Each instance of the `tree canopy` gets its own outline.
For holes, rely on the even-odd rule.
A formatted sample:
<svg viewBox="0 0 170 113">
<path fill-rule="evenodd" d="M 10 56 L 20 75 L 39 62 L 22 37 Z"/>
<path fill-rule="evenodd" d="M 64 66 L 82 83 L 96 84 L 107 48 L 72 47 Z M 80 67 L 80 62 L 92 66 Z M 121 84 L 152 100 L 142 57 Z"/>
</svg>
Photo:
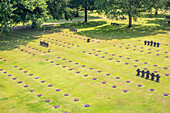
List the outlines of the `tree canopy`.
<svg viewBox="0 0 170 113">
<path fill-rule="evenodd" d="M 48 14 L 51 15 L 52 15 L 53 19 L 58 19 L 58 20 L 62 18 L 63 16 L 66 20 L 71 19 L 72 19 L 71 11 L 69 7 L 68 8 L 69 3 L 68 5 L 69 1 L 67 0 L 47 0 L 48 10 L 49 11 Z"/>
<path fill-rule="evenodd" d="M 170 0 L 151 0 L 152 3 L 153 1 L 153 7 L 155 10 L 155 15 L 159 14 L 158 13 L 158 10 L 165 9 L 166 9 L 166 8 L 168 4 L 168 1 Z"/>
<path fill-rule="evenodd" d="M 0 5 L 0 31 L 4 33 L 4 32 L 8 32 L 12 29 L 11 28 L 13 25 L 21 22 L 24 23 L 31 21 L 32 23 L 32 27 L 35 28 L 40 28 L 43 21 L 48 17 L 47 14 L 47 8 L 46 1 L 44 0 L 1 0 Z"/>
<path fill-rule="evenodd" d="M 73 16 L 77 17 L 79 16 L 78 12 L 79 8 L 83 8 L 85 13 L 85 21 L 83 22 L 87 22 L 87 11 L 96 9 L 98 13 L 105 13 L 108 17 L 117 19 L 120 18 L 125 18 L 125 16 L 128 16 L 129 20 L 129 27 L 133 26 L 132 25 L 132 19 L 136 20 L 138 16 L 140 16 L 141 12 L 147 12 L 145 11 L 151 12 L 154 7 L 155 11 L 155 14 L 157 14 L 158 10 L 163 9 L 169 9 L 169 4 L 170 4 L 169 0 L 0 0 L 0 32 L 4 33 L 8 33 L 15 24 L 31 22 L 33 28 L 39 29 L 44 21 L 45 21 L 49 18 L 58 19 L 65 18 L 66 20 L 71 19 L 72 19 Z M 74 12 L 75 8 L 77 13 Z"/>
<path fill-rule="evenodd" d="M 120 18 L 118 17 L 123 18 L 128 15 L 129 21 L 129 26 L 127 27 L 131 27 L 132 25 L 132 19 L 136 20 L 138 16 L 139 16 L 141 12 L 144 12 L 148 10 L 149 11 L 153 6 L 153 2 L 150 1 L 152 0 L 97 0 L 95 1 L 95 5 L 97 8 L 97 12 L 99 13 L 103 13 L 103 12 L 109 17 L 116 18 L 116 19 Z"/>
</svg>

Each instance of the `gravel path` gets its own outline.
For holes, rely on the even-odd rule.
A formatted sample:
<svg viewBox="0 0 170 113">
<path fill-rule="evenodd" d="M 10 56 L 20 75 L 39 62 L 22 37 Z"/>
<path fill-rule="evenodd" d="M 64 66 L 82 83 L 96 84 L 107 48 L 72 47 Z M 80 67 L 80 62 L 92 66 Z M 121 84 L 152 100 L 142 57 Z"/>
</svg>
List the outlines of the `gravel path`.
<svg viewBox="0 0 170 113">
<path fill-rule="evenodd" d="M 47 23 L 41 24 L 44 26 L 57 24 L 66 23 L 73 22 L 84 21 L 84 19 L 80 19 L 78 20 L 73 20 L 69 21 L 57 22 L 51 23 Z M 19 26 L 12 28 L 15 29 L 21 29 L 30 28 L 32 26 L 30 25 L 27 25 L 23 26 Z M 87 19 L 89 20 L 102 19 L 107 17 L 102 17 L 104 18 L 97 18 Z"/>
</svg>

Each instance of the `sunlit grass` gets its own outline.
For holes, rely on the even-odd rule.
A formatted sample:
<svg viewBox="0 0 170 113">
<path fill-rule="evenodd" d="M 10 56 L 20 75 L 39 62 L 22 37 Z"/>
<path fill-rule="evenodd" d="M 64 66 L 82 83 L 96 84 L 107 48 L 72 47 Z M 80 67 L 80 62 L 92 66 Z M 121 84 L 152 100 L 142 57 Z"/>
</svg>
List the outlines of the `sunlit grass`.
<svg viewBox="0 0 170 113">
<path fill-rule="evenodd" d="M 77 22 L 50 26 L 45 26 L 40 31 L 29 29 L 12 31 L 12 33 L 7 36 L 0 39 L 0 57 L 4 57 L 0 61 L 0 68 L 5 69 L 0 72 L 0 111 L 3 113 L 11 112 L 12 113 L 63 113 L 67 111 L 73 113 L 125 113 L 145 113 L 143 112 L 164 113 L 169 112 L 169 105 L 170 101 L 169 96 L 163 96 L 164 92 L 170 94 L 169 85 L 169 76 L 165 76 L 165 74 L 170 74 L 169 65 L 170 60 L 164 56 L 169 56 L 170 50 L 169 45 L 164 45 L 170 43 L 170 37 L 167 24 L 164 25 L 160 24 L 161 20 L 157 21 L 153 18 L 141 18 L 134 24 L 132 28 L 127 28 L 127 20 L 121 21 L 102 19 L 90 21 L 86 23 Z M 159 83 L 136 76 L 136 70 L 137 68 L 141 69 L 146 68 L 151 72 L 158 71 L 161 77 Z M 160 48 L 143 45 L 143 40 L 151 40 L 161 43 Z M 49 48 L 40 46 L 39 43 L 40 39 L 51 42 Z M 69 32 L 69 28 L 74 28 L 78 29 L 78 33 Z M 120 26 L 111 26 L 110 22 L 115 22 L 120 24 Z M 19 48 L 16 48 L 15 48 L 4 44 L 9 43 Z M 90 38 L 91 42 L 87 43 L 85 39 Z M 34 49 L 45 51 L 48 53 L 43 53 L 36 50 Z M 56 105 L 60 105 L 60 108 L 52 108 Z M 85 104 L 89 104 L 91 107 L 84 107 Z M 148 90 L 152 88 L 156 90 L 152 92 Z M 123 93 L 126 88 L 130 92 Z M 44 101 L 48 99 L 52 101 L 48 103 Z M 4 75 L 3 71 L 8 71 L 8 73 Z M 127 79 L 131 81 L 131 83 L 126 83 Z M 18 81 L 22 81 L 24 82 L 18 85 Z M 117 88 L 112 88 L 113 84 L 117 86 Z M 142 87 L 138 87 L 137 84 L 142 84 Z M 42 94 L 42 97 L 37 97 L 38 94 Z M 52 87 L 48 87 L 49 83 L 53 85 Z M 34 92 L 30 92 L 31 88 L 35 90 Z M 106 85 L 101 83 L 106 80 Z M 28 76 L 31 72 L 34 76 Z M 45 79 L 46 83 L 40 83 Z M 24 85 L 30 85 L 26 89 Z M 54 91 L 57 89 L 61 89 L 61 91 Z M 70 96 L 63 96 L 68 93 Z M 115 79 L 115 77 L 120 77 L 120 79 Z M 75 102 L 75 101 L 78 97 L 79 101 Z M 20 48 L 24 50 L 23 51 L 17 49 Z M 81 72 L 79 74 L 75 73 L 79 71 Z M 14 76 L 18 78 L 13 80 Z M 97 78 L 97 80 L 92 80 L 93 78 Z M 11 77 L 7 76 L 12 73 Z M 31 45 L 31 49 L 27 47 Z M 47 52 L 50 48 L 51 52 Z M 151 55 L 147 53 L 151 51 Z M 49 61 L 45 61 L 45 59 L 49 59 Z M 54 60 L 54 64 L 50 62 Z M 144 64 L 144 62 L 148 62 L 148 64 Z M 82 67 L 82 65 L 86 65 L 86 67 Z M 19 70 L 19 68 L 23 68 L 23 70 Z M 96 72 L 98 71 L 103 71 L 100 73 Z M 105 75 L 107 74 L 112 74 L 109 76 Z M 35 79 L 35 77 L 39 77 L 39 79 Z M 35 57 L 31 54 L 36 54 Z M 115 56 L 110 55 L 115 53 Z M 105 56 L 105 59 L 100 57 Z M 164 69 L 165 66 L 169 69 Z M 52 41 L 55 44 L 51 44 Z M 56 42 L 59 45 L 55 45 Z M 81 51 L 87 51 L 84 53 Z M 161 54 L 158 56 L 155 54 Z M 108 58 L 114 58 L 111 60 Z M 137 62 L 134 60 L 140 60 Z M 127 65 L 124 63 L 130 63 Z M 17 68 L 13 67 L 17 65 Z M 157 67 L 152 65 L 158 65 Z M 61 66 L 67 66 L 64 68 Z M 68 70 L 72 68 L 74 70 Z M 94 68 L 91 70 L 88 68 Z M 26 73 L 23 71 L 29 71 Z M 83 75 L 89 75 L 86 77 Z M 15 43 L 20 42 L 21 44 Z M 8 61 L 3 61 L 5 59 Z M 136 65 L 139 67 L 134 67 Z"/>
</svg>

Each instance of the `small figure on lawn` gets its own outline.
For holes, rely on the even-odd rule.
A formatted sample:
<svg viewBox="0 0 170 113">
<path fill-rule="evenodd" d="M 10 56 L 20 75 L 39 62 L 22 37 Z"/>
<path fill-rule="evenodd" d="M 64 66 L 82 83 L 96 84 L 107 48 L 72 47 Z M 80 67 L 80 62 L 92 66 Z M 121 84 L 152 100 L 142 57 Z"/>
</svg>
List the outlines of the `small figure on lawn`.
<svg viewBox="0 0 170 113">
<path fill-rule="evenodd" d="M 155 41 L 154 43 L 154 47 L 155 47 L 157 43 Z"/>
<path fill-rule="evenodd" d="M 154 80 L 155 74 L 153 72 L 151 75 L 151 80 Z"/>
<path fill-rule="evenodd" d="M 158 41 L 157 46 L 158 48 L 160 44 L 160 43 Z"/>
<path fill-rule="evenodd" d="M 140 76 L 140 71 L 141 73 L 140 69 L 135 70 L 137 71 L 137 76 Z"/>
<path fill-rule="evenodd" d="M 145 39 L 144 44 L 145 46 L 147 42 L 147 41 Z"/>
<path fill-rule="evenodd" d="M 90 39 L 87 39 L 87 42 L 90 42 Z"/>
<path fill-rule="evenodd" d="M 46 43 L 46 47 L 49 47 L 49 45 L 50 44 Z"/>
<path fill-rule="evenodd" d="M 156 77 L 156 82 L 159 82 L 159 78 L 160 78 L 159 74 L 156 75 L 157 79 Z"/>
<path fill-rule="evenodd" d="M 153 44 L 153 41 L 149 42 L 151 43 L 150 46 L 154 45 Z"/>
<path fill-rule="evenodd" d="M 147 69 L 146 74 L 146 79 L 149 79 L 149 75 L 150 73 Z"/>
<path fill-rule="evenodd" d="M 144 77 L 145 75 L 145 71 L 143 70 L 141 71 L 142 75 L 141 77 Z"/>
</svg>

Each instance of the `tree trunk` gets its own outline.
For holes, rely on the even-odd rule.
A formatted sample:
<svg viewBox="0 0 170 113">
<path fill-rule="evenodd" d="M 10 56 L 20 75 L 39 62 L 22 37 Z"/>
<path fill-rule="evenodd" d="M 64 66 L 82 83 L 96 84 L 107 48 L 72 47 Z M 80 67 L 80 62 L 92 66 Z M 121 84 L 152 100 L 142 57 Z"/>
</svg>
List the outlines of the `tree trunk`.
<svg viewBox="0 0 170 113">
<path fill-rule="evenodd" d="M 76 17 L 79 17 L 79 8 L 77 7 Z"/>
<path fill-rule="evenodd" d="M 86 0 L 84 6 L 85 4 L 85 22 L 87 22 L 87 2 Z"/>
<path fill-rule="evenodd" d="M 129 28 L 132 27 L 132 17 L 130 13 L 129 16 L 129 27 L 128 25 Z"/>
<path fill-rule="evenodd" d="M 87 7 L 85 5 L 85 22 L 87 22 Z"/>
<path fill-rule="evenodd" d="M 156 9 L 155 14 L 156 15 L 158 15 L 158 9 Z"/>
</svg>

